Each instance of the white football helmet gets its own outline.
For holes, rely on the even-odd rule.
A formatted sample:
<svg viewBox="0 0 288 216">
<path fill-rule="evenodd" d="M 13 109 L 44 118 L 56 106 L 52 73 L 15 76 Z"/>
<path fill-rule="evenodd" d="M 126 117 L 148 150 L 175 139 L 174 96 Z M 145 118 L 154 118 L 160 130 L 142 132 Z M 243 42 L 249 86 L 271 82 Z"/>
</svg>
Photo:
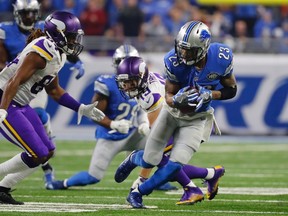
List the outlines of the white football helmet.
<svg viewBox="0 0 288 216">
<path fill-rule="evenodd" d="M 130 56 L 139 57 L 139 54 L 137 50 L 134 46 L 128 44 L 124 44 L 117 48 L 114 53 L 112 59 L 113 66 L 116 68 L 123 59 Z"/>
<path fill-rule="evenodd" d="M 203 23 L 199 21 L 191 21 L 186 23 L 186 24 L 182 26 L 176 38 L 175 43 L 175 51 L 179 60 L 182 60 L 185 64 L 190 65 L 194 65 L 202 59 L 204 58 L 208 51 L 210 45 L 211 39 L 211 34 L 209 29 L 208 26 Z"/>
<path fill-rule="evenodd" d="M 40 5 L 37 0 L 16 0 L 15 4 L 13 4 L 14 10 L 13 14 L 16 22 L 19 27 L 25 30 L 30 30 L 34 27 L 35 23 L 39 20 L 40 16 Z"/>
</svg>

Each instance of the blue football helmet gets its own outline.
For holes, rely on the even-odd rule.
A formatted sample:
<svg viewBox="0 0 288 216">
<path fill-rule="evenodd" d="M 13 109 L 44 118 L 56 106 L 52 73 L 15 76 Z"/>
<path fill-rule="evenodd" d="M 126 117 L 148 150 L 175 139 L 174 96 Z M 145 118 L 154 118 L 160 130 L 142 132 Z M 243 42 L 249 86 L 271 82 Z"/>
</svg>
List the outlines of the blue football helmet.
<svg viewBox="0 0 288 216">
<path fill-rule="evenodd" d="M 179 60 L 184 62 L 185 64 L 190 65 L 194 65 L 204 58 L 208 51 L 210 45 L 211 39 L 211 34 L 209 29 L 208 26 L 203 23 L 199 21 L 191 21 L 186 23 L 186 24 L 182 26 L 175 40 L 175 51 Z"/>
<path fill-rule="evenodd" d="M 39 20 L 40 16 L 40 5 L 37 0 L 16 0 L 15 4 L 13 4 L 14 10 L 13 12 L 15 20 L 18 26 L 23 29 L 27 31 L 32 29 L 37 21 Z"/>
<path fill-rule="evenodd" d="M 114 53 L 112 59 L 113 66 L 116 68 L 123 59 L 129 56 L 134 56 L 139 57 L 139 54 L 137 50 L 134 46 L 128 44 L 124 44 L 117 48 Z"/>
</svg>

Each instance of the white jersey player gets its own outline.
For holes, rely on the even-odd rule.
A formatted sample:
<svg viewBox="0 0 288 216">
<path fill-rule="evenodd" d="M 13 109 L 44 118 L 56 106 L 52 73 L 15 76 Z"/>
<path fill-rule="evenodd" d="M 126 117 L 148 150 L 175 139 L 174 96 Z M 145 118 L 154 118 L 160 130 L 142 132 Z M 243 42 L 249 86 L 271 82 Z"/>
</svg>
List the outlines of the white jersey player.
<svg viewBox="0 0 288 216">
<path fill-rule="evenodd" d="M 59 85 L 58 78 L 58 73 L 66 60 L 66 55 L 79 55 L 83 48 L 81 43 L 83 34 L 80 22 L 77 17 L 68 12 L 58 11 L 49 15 L 45 20 L 44 33 L 39 29 L 32 32 L 28 38 L 26 47 L 19 55 L 2 70 L 0 80 L 0 131 L 6 139 L 23 150 L 23 152 L 0 164 L 0 176 L 5 176 L 0 182 L 0 203 L 9 204 L 24 204 L 21 202 L 14 200 L 10 193 L 12 187 L 20 181 L 34 172 L 38 166 L 48 161 L 54 155 L 55 146 L 53 142 L 48 136 L 35 110 L 29 104 L 32 99 L 36 97 L 37 93 L 45 89 L 48 94 L 57 102 L 61 105 L 78 112 L 78 122 L 79 124 L 83 115 L 88 117 L 96 121 L 103 119 L 105 115 L 95 107 L 96 104 L 87 105 L 81 104 L 72 97 Z"/>
</svg>

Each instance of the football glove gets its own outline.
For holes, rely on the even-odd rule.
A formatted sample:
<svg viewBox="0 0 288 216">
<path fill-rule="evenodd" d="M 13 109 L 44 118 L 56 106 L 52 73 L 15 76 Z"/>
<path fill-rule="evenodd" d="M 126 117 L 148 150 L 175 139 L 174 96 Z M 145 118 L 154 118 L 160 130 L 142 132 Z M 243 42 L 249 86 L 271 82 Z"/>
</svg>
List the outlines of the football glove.
<svg viewBox="0 0 288 216">
<path fill-rule="evenodd" d="M 95 103 L 87 105 L 81 104 L 78 111 L 78 119 L 77 124 L 80 124 L 81 120 L 83 115 L 87 117 L 93 119 L 91 120 L 97 121 L 97 122 L 102 120 L 105 116 L 105 114 L 100 110 L 96 108 L 98 101 L 95 102 Z"/>
<path fill-rule="evenodd" d="M 118 133 L 127 134 L 129 131 L 129 129 L 131 126 L 132 125 L 131 122 L 125 119 L 122 119 L 117 121 L 118 120 L 111 121 L 110 126 L 110 128 L 114 130 L 120 132 Z"/>
<path fill-rule="evenodd" d="M 70 66 L 70 71 L 76 74 L 77 74 L 75 78 L 78 79 L 79 79 L 84 75 L 85 71 L 84 65 L 82 61 L 80 60 L 78 60 L 71 68 Z"/>
<path fill-rule="evenodd" d="M 0 109 L 0 123 L 2 123 L 6 118 L 8 114 L 6 110 L 4 109 Z"/>
<path fill-rule="evenodd" d="M 203 104 L 210 102 L 212 99 L 212 91 L 207 89 L 206 88 L 199 85 L 199 84 L 195 84 L 197 85 L 197 88 L 199 92 L 199 97 L 197 99 L 198 104 L 196 106 L 195 112 L 196 112 L 201 108 Z"/>
<path fill-rule="evenodd" d="M 138 130 L 139 134 L 144 135 L 142 136 L 147 136 L 150 132 L 150 128 L 148 123 L 143 123 L 139 125 Z"/>
<path fill-rule="evenodd" d="M 196 106 L 196 100 L 199 96 L 198 90 L 194 88 L 190 89 L 189 90 L 190 86 L 186 86 L 178 91 L 176 95 L 173 96 L 173 103 L 175 106 L 176 107 L 180 107 L 189 105 L 190 106 Z"/>
</svg>

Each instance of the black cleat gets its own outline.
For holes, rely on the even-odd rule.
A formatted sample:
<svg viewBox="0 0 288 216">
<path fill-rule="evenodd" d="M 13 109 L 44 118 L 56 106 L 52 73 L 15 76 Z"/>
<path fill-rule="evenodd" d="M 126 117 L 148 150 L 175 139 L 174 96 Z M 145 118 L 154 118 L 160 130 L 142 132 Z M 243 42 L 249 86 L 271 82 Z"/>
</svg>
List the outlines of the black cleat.
<svg viewBox="0 0 288 216">
<path fill-rule="evenodd" d="M 17 201 L 11 196 L 10 192 L 2 192 L 4 191 L 0 192 L 0 204 L 7 204 L 18 205 L 22 205 L 25 203 L 23 202 Z"/>
</svg>

